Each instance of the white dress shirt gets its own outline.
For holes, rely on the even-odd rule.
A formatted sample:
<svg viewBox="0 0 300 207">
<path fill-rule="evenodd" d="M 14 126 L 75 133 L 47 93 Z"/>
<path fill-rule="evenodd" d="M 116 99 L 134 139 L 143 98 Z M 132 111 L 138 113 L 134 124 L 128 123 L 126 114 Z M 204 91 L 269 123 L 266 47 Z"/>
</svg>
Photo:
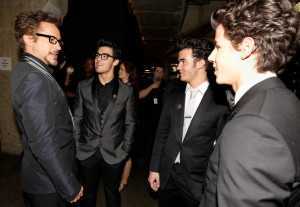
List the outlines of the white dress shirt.
<svg viewBox="0 0 300 207">
<path fill-rule="evenodd" d="M 241 85 L 240 88 L 236 91 L 235 100 L 235 105 L 246 92 L 252 87 L 256 84 L 266 79 L 273 77 L 277 77 L 275 73 L 268 71 L 265 73 L 261 73 L 255 76 Z"/>
<path fill-rule="evenodd" d="M 194 105 L 192 112 L 191 117 L 187 118 L 184 115 L 183 133 L 182 136 L 182 143 L 184 139 L 190 124 L 197 109 L 209 85 L 209 83 L 210 82 L 206 81 L 205 82 L 198 86 L 198 87 L 194 89 L 199 91 L 195 94 Z M 185 93 L 185 109 L 184 114 L 186 114 L 187 107 L 186 107 L 190 98 L 189 97 L 191 96 L 189 88 L 191 88 L 190 84 L 188 83 L 187 82 Z M 179 153 L 175 160 L 175 163 L 180 163 L 180 151 Z"/>
</svg>

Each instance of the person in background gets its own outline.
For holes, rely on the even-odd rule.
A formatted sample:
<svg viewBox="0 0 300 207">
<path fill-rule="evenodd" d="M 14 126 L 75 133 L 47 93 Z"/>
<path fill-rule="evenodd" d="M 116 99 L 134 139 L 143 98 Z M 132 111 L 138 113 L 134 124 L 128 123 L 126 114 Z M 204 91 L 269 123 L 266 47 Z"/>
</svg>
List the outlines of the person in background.
<svg viewBox="0 0 300 207">
<path fill-rule="evenodd" d="M 220 135 L 210 159 L 206 174 L 206 186 L 200 207 L 295 207 L 300 205 L 300 101 L 282 82 L 277 76 L 291 59 L 299 47 L 300 29 L 300 16 L 294 9 L 294 2 L 287 0 L 254 0 L 248 1 L 238 0 L 230 3 L 214 12 L 211 17 L 211 23 L 216 32 L 215 37 L 215 47 L 208 59 L 212 62 L 215 70 L 217 84 L 227 84 L 231 85 L 235 93 L 234 105 L 228 121 Z"/>
<path fill-rule="evenodd" d="M 94 68 L 95 64 L 93 58 L 89 57 L 87 57 L 84 62 L 83 67 L 83 74 L 81 80 L 83 80 L 94 76 L 95 74 L 95 66 Z"/>
<path fill-rule="evenodd" d="M 120 79 L 125 83 L 129 85 L 133 86 L 134 90 L 135 97 L 136 101 L 136 107 L 138 104 L 138 76 L 136 68 L 131 62 L 127 61 L 124 61 L 120 63 L 119 73 L 118 71 L 119 79 Z M 129 156 L 126 161 L 122 175 L 121 184 L 120 182 L 119 190 L 120 192 L 125 189 L 128 185 L 128 180 L 130 173 L 132 165 L 132 161 L 131 156 Z M 137 131 L 139 130 L 136 130 L 134 134 L 134 140 L 135 140 L 137 136 Z M 135 148 L 135 141 L 134 141 L 133 148 Z M 137 124 L 138 126 L 138 122 L 137 120 Z M 138 128 L 138 127 L 139 126 L 135 127 Z"/>
<path fill-rule="evenodd" d="M 72 113 L 73 111 L 73 101 L 75 97 L 75 94 L 77 86 L 79 80 L 77 76 L 78 76 L 78 71 L 75 70 L 75 68 L 72 63 L 70 63 L 69 59 L 66 54 L 62 49 L 59 53 L 58 60 L 58 65 L 56 66 L 52 66 L 53 70 L 53 75 L 55 79 L 65 93 L 65 95 L 67 98 L 68 104 L 71 110 Z"/>
<path fill-rule="evenodd" d="M 140 165 L 145 165 L 146 161 L 149 161 L 151 152 L 158 123 L 160 115 L 162 110 L 163 100 L 163 95 L 165 88 L 166 84 L 163 78 L 164 71 L 164 67 L 160 65 L 154 66 L 153 74 L 151 79 L 144 79 L 141 81 L 139 95 L 139 113 L 138 113 L 141 124 L 141 136 L 137 142 L 138 146 L 137 159 L 137 163 Z"/>
<path fill-rule="evenodd" d="M 15 36 L 23 53 L 20 60 L 14 68 L 10 84 L 11 100 L 15 111 L 16 117 L 22 136 L 22 144 L 23 152 L 21 172 L 21 183 L 25 198 L 25 207 L 66 207 L 68 202 L 75 203 L 83 194 L 83 189 L 76 177 L 77 169 L 75 155 L 75 142 L 73 134 L 72 114 L 70 112 L 64 93 L 53 77 L 53 69 L 48 66 L 56 66 L 58 63 L 57 58 L 63 44 L 58 27 L 62 24 L 62 19 L 54 14 L 43 11 L 20 13 L 15 20 Z"/>
</svg>

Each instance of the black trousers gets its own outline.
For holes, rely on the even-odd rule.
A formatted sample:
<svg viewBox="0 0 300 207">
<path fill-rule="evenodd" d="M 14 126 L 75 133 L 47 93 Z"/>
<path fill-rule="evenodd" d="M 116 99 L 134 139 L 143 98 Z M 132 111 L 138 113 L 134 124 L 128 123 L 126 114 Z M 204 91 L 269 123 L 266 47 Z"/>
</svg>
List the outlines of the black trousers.
<svg viewBox="0 0 300 207">
<path fill-rule="evenodd" d="M 82 183 L 84 190 L 83 196 L 81 201 L 82 207 L 96 207 L 97 193 L 98 186 L 99 180 L 102 176 L 104 186 L 105 198 L 107 207 L 121 207 L 121 201 L 120 194 L 118 190 L 119 187 L 124 166 L 124 161 L 117 164 L 111 165 L 105 162 L 101 154 L 100 150 L 96 151 L 92 156 L 85 160 L 79 160 L 79 164 L 80 174 L 82 179 Z"/>
<path fill-rule="evenodd" d="M 192 195 L 187 186 L 182 173 L 181 165 L 179 164 L 174 164 L 171 173 L 169 180 L 164 190 L 161 190 L 159 194 L 159 206 L 162 207 L 199 207 L 200 201 L 199 201 Z"/>
<path fill-rule="evenodd" d="M 58 194 L 59 193 L 43 194 L 34 194 L 24 193 L 25 205 L 27 207 L 66 207 L 67 205 L 69 206 L 67 202 L 62 199 Z"/>
</svg>

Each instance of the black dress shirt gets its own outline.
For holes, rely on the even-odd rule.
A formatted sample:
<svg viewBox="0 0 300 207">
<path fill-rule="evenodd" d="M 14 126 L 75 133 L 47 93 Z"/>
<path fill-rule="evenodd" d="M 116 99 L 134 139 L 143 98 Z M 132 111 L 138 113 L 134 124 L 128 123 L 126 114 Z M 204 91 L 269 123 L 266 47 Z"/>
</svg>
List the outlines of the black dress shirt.
<svg viewBox="0 0 300 207">
<path fill-rule="evenodd" d="M 98 107 L 100 112 L 104 111 L 106 108 L 112 96 L 114 84 L 115 79 L 113 79 L 108 83 L 104 85 L 102 84 L 98 78 L 96 78 L 96 84 L 98 100 Z"/>
</svg>

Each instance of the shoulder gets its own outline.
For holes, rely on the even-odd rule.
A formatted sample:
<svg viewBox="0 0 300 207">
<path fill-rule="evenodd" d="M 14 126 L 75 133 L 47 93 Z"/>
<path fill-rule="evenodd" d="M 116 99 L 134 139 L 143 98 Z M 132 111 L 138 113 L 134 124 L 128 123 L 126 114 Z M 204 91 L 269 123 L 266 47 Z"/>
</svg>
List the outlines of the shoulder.
<svg viewBox="0 0 300 207">
<path fill-rule="evenodd" d="M 140 88 L 141 90 L 146 88 L 153 83 L 152 79 L 148 79 L 144 78 L 140 81 Z"/>
<path fill-rule="evenodd" d="M 78 86 L 79 87 L 85 87 L 90 86 L 93 82 L 95 78 L 96 77 L 93 77 L 79 81 Z"/>
<path fill-rule="evenodd" d="M 119 84 L 119 89 L 128 91 L 132 91 L 133 90 L 133 86 L 129 85 L 125 83 L 120 80 L 118 80 Z"/>
</svg>

